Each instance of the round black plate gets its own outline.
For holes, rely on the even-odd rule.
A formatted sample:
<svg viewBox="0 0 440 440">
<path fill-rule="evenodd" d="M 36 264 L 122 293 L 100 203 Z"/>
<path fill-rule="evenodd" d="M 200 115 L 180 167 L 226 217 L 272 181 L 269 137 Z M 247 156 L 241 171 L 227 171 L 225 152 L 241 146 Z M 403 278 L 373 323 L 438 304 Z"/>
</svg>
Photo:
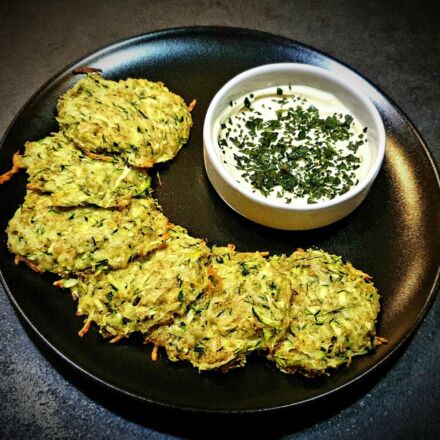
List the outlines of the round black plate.
<svg viewBox="0 0 440 440">
<path fill-rule="evenodd" d="M 440 203 L 439 180 L 433 160 L 416 130 L 398 108 L 371 84 L 349 68 L 329 57 L 293 41 L 264 33 L 226 28 L 187 28 L 160 32 L 133 38 L 103 49 L 75 63 L 47 82 L 30 100 L 15 119 L 3 140 L 0 155 L 1 172 L 8 168 L 13 152 L 21 148 L 26 140 L 36 140 L 57 129 L 54 115 L 57 98 L 78 80 L 70 73 L 75 66 L 86 65 L 102 68 L 107 79 L 142 77 L 163 82 L 188 101 L 197 98 L 192 135 L 188 144 L 171 163 L 158 167 L 162 184 L 155 183 L 155 194 L 172 222 L 185 226 L 195 236 L 208 239 L 210 244 L 235 243 L 240 251 L 267 250 L 273 253 L 289 253 L 298 247 L 316 246 L 340 255 L 373 276 L 383 298 L 378 331 L 390 342 L 373 353 L 355 360 L 350 368 L 341 368 L 333 375 L 312 380 L 282 374 L 262 358 L 250 357 L 248 367 L 225 374 L 215 373 L 201 374 L 185 363 L 172 364 L 162 353 L 156 364 L 149 359 L 150 349 L 142 345 L 140 337 L 111 346 L 93 329 L 82 339 L 76 335 L 83 321 L 75 315 L 75 306 L 66 291 L 61 291 L 50 285 L 54 278 L 50 275 L 40 276 L 23 265 L 16 266 L 7 250 L 5 229 L 8 221 L 21 202 L 25 189 L 25 172 L 0 188 L 0 250 L 1 272 L 6 290 L 17 309 L 42 340 L 82 373 L 120 392 L 138 399 L 170 407 L 222 412 L 248 412 L 298 405 L 329 394 L 354 382 L 375 368 L 396 351 L 416 328 L 435 296 L 440 258 L 439 245 Z M 218 89 L 233 76 L 242 71 L 261 64 L 288 61 L 317 65 L 338 73 L 367 94 L 379 109 L 387 130 L 387 151 L 383 168 L 366 201 L 351 215 L 334 225 L 311 232 L 280 232 L 251 223 L 228 208 L 217 195 L 207 180 L 202 159 L 202 125 L 207 106 Z"/>
</svg>

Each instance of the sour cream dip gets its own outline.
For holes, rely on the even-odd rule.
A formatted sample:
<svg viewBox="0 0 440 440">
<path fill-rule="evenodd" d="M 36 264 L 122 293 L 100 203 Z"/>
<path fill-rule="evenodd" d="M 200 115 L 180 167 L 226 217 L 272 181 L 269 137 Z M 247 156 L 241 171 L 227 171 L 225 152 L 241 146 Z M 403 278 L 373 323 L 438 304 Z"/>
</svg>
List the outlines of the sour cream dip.
<svg viewBox="0 0 440 440">
<path fill-rule="evenodd" d="M 301 206 L 332 199 L 345 193 L 360 182 L 366 176 L 372 161 L 368 144 L 368 129 L 355 119 L 341 101 L 329 93 L 308 86 L 296 85 L 285 85 L 257 90 L 242 96 L 231 102 L 214 122 L 213 135 L 217 141 L 223 165 L 227 171 L 238 183 L 259 196 Z"/>
</svg>

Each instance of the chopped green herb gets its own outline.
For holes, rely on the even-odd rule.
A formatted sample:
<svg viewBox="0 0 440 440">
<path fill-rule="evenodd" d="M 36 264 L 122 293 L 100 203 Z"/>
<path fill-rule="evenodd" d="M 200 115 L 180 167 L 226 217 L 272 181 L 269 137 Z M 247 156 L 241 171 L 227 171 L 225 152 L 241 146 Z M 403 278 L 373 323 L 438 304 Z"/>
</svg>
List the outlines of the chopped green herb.
<svg viewBox="0 0 440 440">
<path fill-rule="evenodd" d="M 278 198 L 284 197 L 287 203 L 291 203 L 293 197 L 305 199 L 310 205 L 322 199 L 331 199 L 348 191 L 357 181 L 354 171 L 359 168 L 361 160 L 355 155 L 361 146 L 367 142 L 366 134 L 367 128 L 363 128 L 363 134 L 355 138 L 353 130 L 353 118 L 350 114 L 335 113 L 329 116 L 322 116 L 317 108 L 298 96 L 290 96 L 272 99 L 279 107 L 275 110 L 275 119 L 263 119 L 260 113 L 251 108 L 252 93 L 244 98 L 244 107 L 250 111 L 242 111 L 228 119 L 228 124 L 232 126 L 226 133 L 220 133 L 219 144 L 225 153 L 228 149 L 232 149 L 233 165 L 240 173 L 243 179 L 262 194 L 269 197 L 273 190 Z M 277 96 L 284 93 L 279 86 L 276 90 Z M 234 150 L 238 148 L 239 154 L 234 154 Z M 225 129 L 225 124 L 220 125 Z"/>
</svg>

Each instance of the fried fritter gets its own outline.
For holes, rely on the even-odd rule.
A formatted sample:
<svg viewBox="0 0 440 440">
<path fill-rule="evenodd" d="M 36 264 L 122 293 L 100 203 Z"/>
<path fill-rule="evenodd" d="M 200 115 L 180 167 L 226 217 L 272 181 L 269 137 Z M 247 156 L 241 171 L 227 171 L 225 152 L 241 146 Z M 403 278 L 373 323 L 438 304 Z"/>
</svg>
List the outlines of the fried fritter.
<svg viewBox="0 0 440 440">
<path fill-rule="evenodd" d="M 211 288 L 191 305 L 186 315 L 174 321 L 171 325 L 159 327 L 146 340 L 156 345 L 164 346 L 171 361 L 187 360 L 200 370 L 220 369 L 224 370 L 245 365 L 247 354 L 258 349 L 265 349 L 274 345 L 276 336 L 282 334 L 282 329 L 286 327 L 287 310 L 291 293 L 286 282 L 273 270 L 269 261 L 260 253 L 243 253 L 235 252 L 233 246 L 213 248 L 210 263 L 215 273 L 216 286 Z"/>
<path fill-rule="evenodd" d="M 20 166 L 26 168 L 29 175 L 28 188 L 50 195 L 50 203 L 55 206 L 62 206 L 67 207 L 91 204 L 106 208 L 111 207 L 122 207 L 128 205 L 133 197 L 144 195 L 150 190 L 150 178 L 145 171 L 127 166 L 121 159 L 115 158 L 109 156 L 107 161 L 98 160 L 88 156 L 60 132 L 33 142 L 27 142 L 25 153 L 20 160 Z"/>
<path fill-rule="evenodd" d="M 245 365 L 247 355 L 254 351 L 265 352 L 281 371 L 288 373 L 300 372 L 308 377 L 323 374 L 374 348 L 382 342 L 375 334 L 375 325 L 379 309 L 379 296 L 368 275 L 342 262 L 341 258 L 319 250 L 297 251 L 290 256 L 274 256 L 267 259 L 265 253 L 239 253 L 232 246 L 208 248 L 204 241 L 190 237 L 185 229 L 170 224 L 155 201 L 149 196 L 150 180 L 144 168 L 172 159 L 187 140 L 192 123 L 190 111 L 181 97 L 172 93 L 162 84 L 140 79 L 129 79 L 117 82 L 104 79 L 100 74 L 92 73 L 77 82 L 58 102 L 58 119 L 61 131 L 38 141 L 27 143 L 25 155 L 15 154 L 12 169 L 0 177 L 0 183 L 8 181 L 22 166 L 29 173 L 28 195 L 7 226 L 8 247 L 16 256 L 16 261 L 24 261 L 37 272 L 51 271 L 64 277 L 55 284 L 70 289 L 78 304 L 78 315 L 85 316 L 85 324 L 79 334 L 84 335 L 92 323 L 96 323 L 101 334 L 113 342 L 139 331 L 154 345 L 153 359 L 162 345 L 172 361 L 186 360 L 201 371 L 216 369 L 227 370 Z"/>
<path fill-rule="evenodd" d="M 129 79 L 116 82 L 105 79 L 99 74 L 89 74 L 80 80 L 59 99 L 58 106 L 58 121 L 66 136 L 76 143 L 84 151 L 107 155 L 112 154 L 118 155 L 131 165 L 143 168 L 148 168 L 159 162 L 163 162 L 173 158 L 188 139 L 192 121 L 189 109 L 181 97 L 169 91 L 163 84 L 142 79 Z"/>
<path fill-rule="evenodd" d="M 9 223 L 7 230 L 8 238 L 8 246 L 11 252 L 17 255 L 19 260 L 25 260 L 32 268 L 41 272 L 49 271 L 63 275 L 77 271 L 88 270 L 93 271 L 106 268 L 123 268 L 135 257 L 145 255 L 152 250 L 162 245 L 163 239 L 169 228 L 169 221 L 160 211 L 153 198 L 133 199 L 130 205 L 122 210 L 91 207 L 82 207 L 67 209 L 51 206 L 50 197 L 29 191 L 23 204 L 17 211 Z"/>
<path fill-rule="evenodd" d="M 356 269 L 349 263 L 344 264 L 340 257 L 329 254 L 321 250 L 298 250 L 288 257 L 280 257 L 272 263 L 290 279 L 292 289 L 296 293 L 293 297 L 289 314 L 290 322 L 286 336 L 277 346 L 269 356 L 283 372 L 292 373 L 298 371 L 307 376 L 313 376 L 326 373 L 329 368 L 334 368 L 351 362 L 352 357 L 364 354 L 376 346 L 375 325 L 380 306 L 379 295 L 368 275 Z"/>
<path fill-rule="evenodd" d="M 209 249 L 202 240 L 191 238 L 183 228 L 176 226 L 169 230 L 169 237 L 165 243 L 165 247 L 154 251 L 144 258 L 132 262 L 124 269 L 85 275 L 78 278 L 67 279 L 60 282 L 61 287 L 70 287 L 74 298 L 78 298 L 78 315 L 86 315 L 86 326 L 90 322 L 95 322 L 103 335 L 119 338 L 135 331 L 146 333 L 154 326 L 167 323 L 186 312 L 187 308 L 202 292 L 208 285 L 208 272 L 207 261 L 209 254 Z"/>
</svg>

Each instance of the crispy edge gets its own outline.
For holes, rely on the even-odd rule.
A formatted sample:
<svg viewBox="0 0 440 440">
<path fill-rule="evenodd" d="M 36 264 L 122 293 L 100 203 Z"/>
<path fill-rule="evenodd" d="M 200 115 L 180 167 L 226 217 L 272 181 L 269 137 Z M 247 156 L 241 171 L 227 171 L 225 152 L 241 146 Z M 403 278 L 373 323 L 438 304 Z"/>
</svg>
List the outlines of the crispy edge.
<svg viewBox="0 0 440 440">
<path fill-rule="evenodd" d="M 81 66 L 72 70 L 72 73 L 75 75 L 81 74 L 98 73 L 102 73 L 102 69 L 92 67 L 88 66 Z"/>
<path fill-rule="evenodd" d="M 22 156 L 20 154 L 18 150 L 13 156 L 12 163 L 13 161 L 13 165 L 11 169 L 5 173 L 1 175 L 0 176 L 0 184 L 2 184 L 10 180 L 13 176 L 14 175 L 18 173 L 21 168 L 21 165 L 20 160 Z"/>
<path fill-rule="evenodd" d="M 377 347 L 386 344 L 388 344 L 388 340 L 386 338 L 378 336 L 375 336 L 375 346 Z"/>
<path fill-rule="evenodd" d="M 87 156 L 91 158 L 91 159 L 103 161 L 109 162 L 113 161 L 113 157 L 94 153 L 89 151 L 86 151 Z"/>
<path fill-rule="evenodd" d="M 195 99 L 193 99 L 188 106 L 188 109 L 191 113 L 192 111 L 195 107 L 197 103 L 197 100 Z"/>
<path fill-rule="evenodd" d="M 107 161 L 114 161 L 113 156 L 110 155 L 94 153 L 88 150 L 81 147 L 80 147 L 85 153 L 87 156 L 91 158 L 96 160 Z M 135 168 L 148 169 L 153 167 L 153 166 L 157 163 L 151 160 L 147 160 L 143 162 L 136 165 L 130 165 Z"/>
<path fill-rule="evenodd" d="M 44 273 L 45 271 L 36 264 L 22 256 L 18 255 L 15 255 L 14 263 L 18 265 L 20 262 L 24 262 L 27 266 L 33 270 L 38 273 Z"/>
<path fill-rule="evenodd" d="M 154 345 L 151 354 L 151 360 L 154 362 L 156 362 L 158 358 L 158 352 L 159 346 L 155 344 Z"/>
<path fill-rule="evenodd" d="M 83 326 L 78 333 L 79 336 L 82 337 L 88 332 L 91 326 L 92 321 L 88 319 L 86 319 Z"/>
</svg>

